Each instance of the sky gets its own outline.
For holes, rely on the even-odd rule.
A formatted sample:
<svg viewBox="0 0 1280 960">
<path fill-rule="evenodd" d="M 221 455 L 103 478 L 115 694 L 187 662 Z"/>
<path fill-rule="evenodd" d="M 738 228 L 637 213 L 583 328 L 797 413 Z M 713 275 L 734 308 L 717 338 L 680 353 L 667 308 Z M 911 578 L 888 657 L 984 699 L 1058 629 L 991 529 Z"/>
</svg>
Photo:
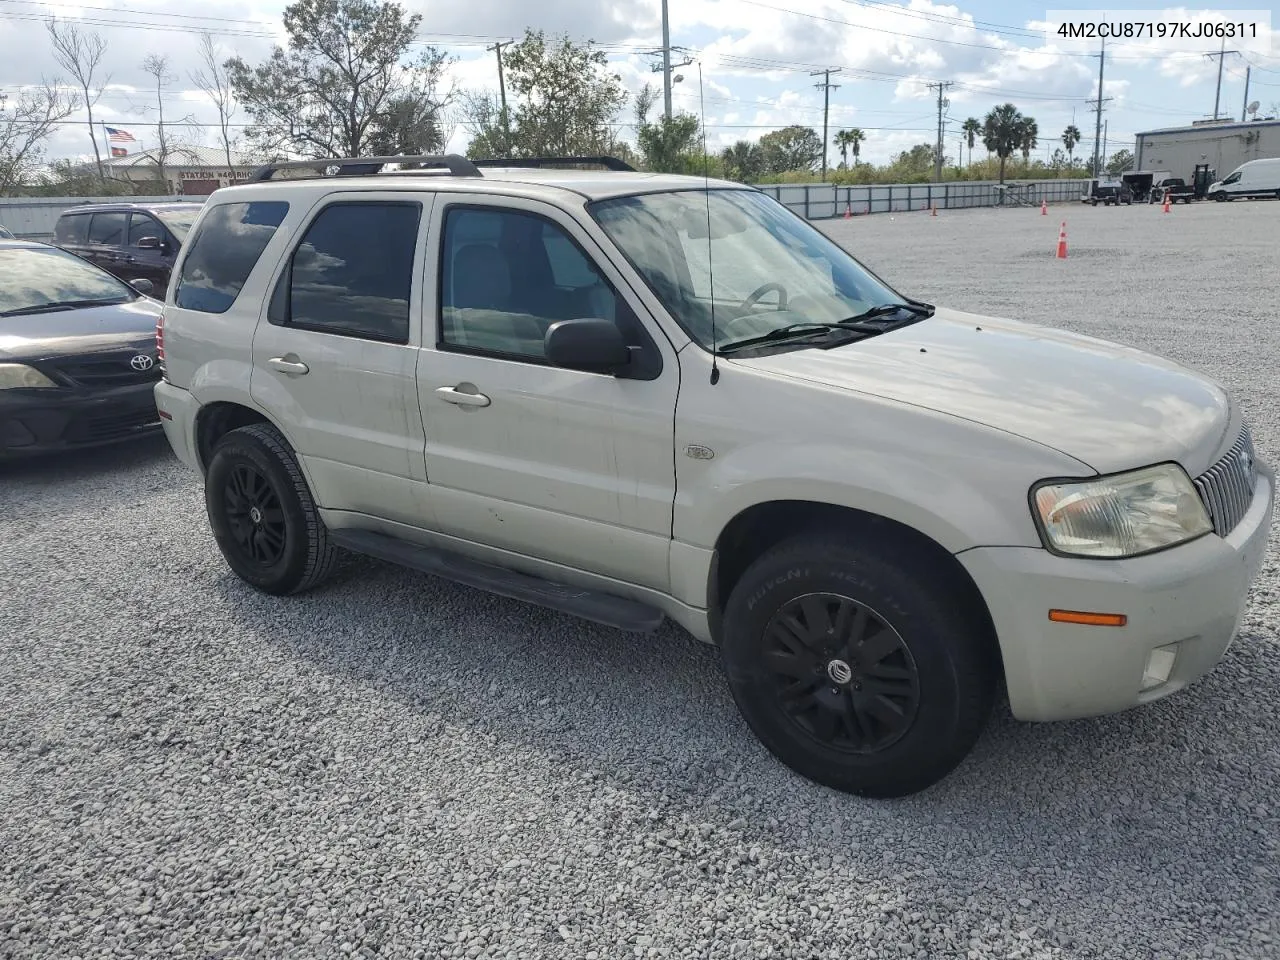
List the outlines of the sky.
<svg viewBox="0 0 1280 960">
<path fill-rule="evenodd" d="M 1043 4 L 990 0 L 945 4 L 922 0 L 670 0 L 670 34 L 680 77 L 673 87 L 674 108 L 705 116 L 709 148 L 716 149 L 793 123 L 823 129 L 823 69 L 831 69 L 829 137 L 841 128 L 860 127 L 866 136 L 861 159 L 878 163 L 937 136 L 937 93 L 928 84 L 946 80 L 945 153 L 955 159 L 965 117 L 981 117 L 997 103 L 1010 102 L 1037 121 L 1042 140 L 1036 155 L 1047 159 L 1072 121 L 1084 135 L 1076 156 L 1092 155 L 1099 61 L 1096 42 L 1049 41 Z M 282 39 L 281 12 L 286 4 L 277 0 L 221 0 L 206 17 L 177 0 L 93 0 L 81 6 L 21 0 L 0 0 L 0 93 L 57 76 L 43 24 L 50 16 L 77 20 L 106 39 L 110 84 L 95 111 L 95 120 L 130 130 L 144 147 L 154 143 L 155 102 L 140 64 L 149 53 L 168 54 L 175 80 L 165 97 L 166 120 L 187 115 L 198 125 L 184 133 L 191 142 L 216 144 L 215 111 L 189 79 L 201 30 L 211 32 L 221 52 L 257 63 Z M 453 56 L 446 84 L 460 90 L 497 90 L 496 56 L 486 46 L 521 36 L 527 27 L 599 43 L 630 92 L 661 81 L 652 52 L 661 47 L 661 0 L 469 0 L 464 4 L 403 0 L 403 6 L 423 16 L 420 38 Z M 1217 41 L 1179 39 L 1161 44 L 1144 41 L 1108 42 L 1104 81 L 1106 153 L 1133 147 L 1134 133 L 1212 117 L 1218 76 Z M 1222 58 L 1220 115 L 1242 116 L 1246 69 L 1251 72 L 1249 99 L 1261 102 L 1260 114 L 1280 114 L 1280 30 Z M 62 125 L 47 147 L 50 157 L 87 156 L 90 146 L 81 112 Z M 1197 8 L 1168 8 L 1131 0 L 1126 9 L 1160 10 L 1163 21 L 1186 21 Z M 455 124 L 449 148 L 465 150 L 467 131 Z M 629 106 L 619 118 L 621 136 L 634 139 Z M 1259 11 L 1280 27 L 1276 8 L 1255 4 L 1244 9 Z M 1058 3 L 1049 9 L 1090 9 L 1099 5 Z"/>
</svg>

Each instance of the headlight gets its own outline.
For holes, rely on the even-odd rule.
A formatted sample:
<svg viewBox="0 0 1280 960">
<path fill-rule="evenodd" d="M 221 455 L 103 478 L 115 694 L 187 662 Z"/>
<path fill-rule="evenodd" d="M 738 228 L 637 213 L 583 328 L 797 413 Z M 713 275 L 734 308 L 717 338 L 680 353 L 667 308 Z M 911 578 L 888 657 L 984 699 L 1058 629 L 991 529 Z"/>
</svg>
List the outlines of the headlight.
<svg viewBox="0 0 1280 960">
<path fill-rule="evenodd" d="M 1033 489 L 1032 501 L 1046 545 L 1060 553 L 1092 557 L 1122 558 L 1145 553 L 1198 537 L 1212 529 L 1208 514 L 1186 471 L 1174 464 L 1163 464 L 1123 474 L 1083 482 L 1047 483 Z"/>
<path fill-rule="evenodd" d="M 57 387 L 55 383 L 39 371 L 34 368 L 22 364 L 0 363 L 0 389 L 17 388 L 36 388 Z"/>
</svg>

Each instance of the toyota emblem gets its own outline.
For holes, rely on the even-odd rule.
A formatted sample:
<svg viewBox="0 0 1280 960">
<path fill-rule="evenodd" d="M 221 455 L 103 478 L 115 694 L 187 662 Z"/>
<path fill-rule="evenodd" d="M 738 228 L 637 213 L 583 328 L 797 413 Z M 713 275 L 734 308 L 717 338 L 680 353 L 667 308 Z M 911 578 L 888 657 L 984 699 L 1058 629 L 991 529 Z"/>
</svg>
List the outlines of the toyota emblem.
<svg viewBox="0 0 1280 960">
<path fill-rule="evenodd" d="M 154 362 L 153 357 L 143 354 L 134 356 L 129 362 L 132 368 L 138 371 L 144 371 L 148 370 L 153 366 Z"/>
</svg>

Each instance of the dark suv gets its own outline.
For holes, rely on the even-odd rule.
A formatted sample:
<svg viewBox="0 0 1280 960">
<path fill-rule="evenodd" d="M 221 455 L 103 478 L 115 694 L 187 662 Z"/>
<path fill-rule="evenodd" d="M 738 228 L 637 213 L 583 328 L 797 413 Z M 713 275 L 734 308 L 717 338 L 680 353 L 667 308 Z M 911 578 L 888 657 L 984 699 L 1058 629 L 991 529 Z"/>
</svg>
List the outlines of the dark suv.
<svg viewBox="0 0 1280 960">
<path fill-rule="evenodd" d="M 177 254 L 202 204 L 190 202 L 157 203 L 153 204 L 122 202 L 72 207 L 61 213 L 55 228 L 55 242 L 59 247 L 76 254 L 128 282 L 138 279 L 147 279 L 152 283 L 155 296 L 163 300 Z"/>
</svg>

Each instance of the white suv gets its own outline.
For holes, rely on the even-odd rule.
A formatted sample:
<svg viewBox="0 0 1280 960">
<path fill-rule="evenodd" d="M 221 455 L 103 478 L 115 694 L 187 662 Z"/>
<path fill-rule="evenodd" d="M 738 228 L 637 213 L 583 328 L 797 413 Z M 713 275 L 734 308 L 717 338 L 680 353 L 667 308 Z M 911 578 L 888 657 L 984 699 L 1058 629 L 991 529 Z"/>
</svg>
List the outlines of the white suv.
<svg viewBox="0 0 1280 960">
<path fill-rule="evenodd" d="M 759 191 L 724 182 L 634 172 L 606 157 L 600 170 L 543 161 L 480 163 L 449 157 L 337 161 L 279 164 L 209 198 L 175 267 L 160 328 L 164 375 L 155 397 L 175 453 L 204 476 L 209 523 L 230 568 L 259 590 L 281 595 L 318 585 L 343 547 L 627 630 L 654 630 L 666 616 L 720 649 L 731 690 L 751 729 L 790 768 L 837 789 L 881 797 L 912 793 L 945 776 L 972 748 L 1002 683 L 1016 718 L 1045 721 L 1118 711 L 1179 690 L 1214 666 L 1232 639 L 1268 542 L 1275 473 L 1257 460 L 1240 412 L 1218 385 L 1174 363 L 1097 339 L 933 307 L 897 293 L 820 232 Z"/>
</svg>

